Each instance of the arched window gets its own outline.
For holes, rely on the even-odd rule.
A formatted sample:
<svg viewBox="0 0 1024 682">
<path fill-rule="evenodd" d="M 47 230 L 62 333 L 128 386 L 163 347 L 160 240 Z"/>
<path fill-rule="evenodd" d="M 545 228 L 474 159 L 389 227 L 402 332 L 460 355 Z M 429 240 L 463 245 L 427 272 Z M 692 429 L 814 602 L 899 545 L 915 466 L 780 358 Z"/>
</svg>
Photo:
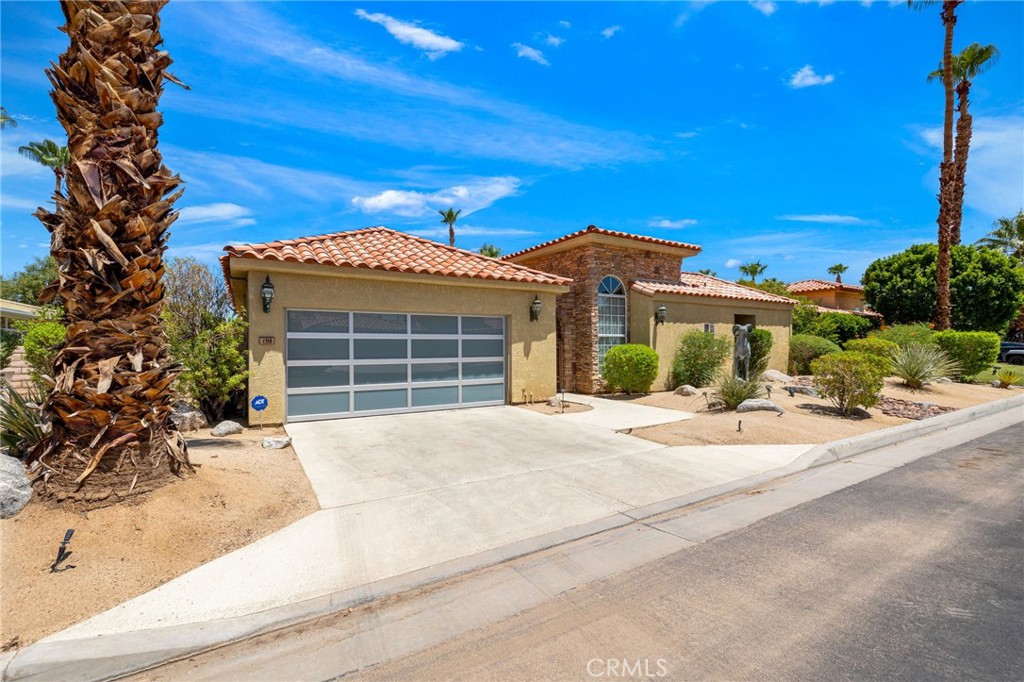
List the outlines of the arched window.
<svg viewBox="0 0 1024 682">
<path fill-rule="evenodd" d="M 603 361 L 607 350 L 614 346 L 626 343 L 626 294 L 624 286 L 620 280 L 612 276 L 606 276 L 601 281 L 598 288 L 598 332 L 599 370 L 603 365 Z"/>
</svg>

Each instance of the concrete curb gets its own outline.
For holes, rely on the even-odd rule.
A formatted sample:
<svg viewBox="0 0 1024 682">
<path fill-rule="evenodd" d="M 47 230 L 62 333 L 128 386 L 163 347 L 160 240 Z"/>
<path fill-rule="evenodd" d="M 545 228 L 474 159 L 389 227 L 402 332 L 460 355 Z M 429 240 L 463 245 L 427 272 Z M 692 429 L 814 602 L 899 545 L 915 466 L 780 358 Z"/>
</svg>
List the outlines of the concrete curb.
<svg viewBox="0 0 1024 682">
<path fill-rule="evenodd" d="M 760 486 L 770 481 L 1000 413 L 1024 409 L 1024 394 L 935 417 L 814 447 L 788 465 L 672 499 L 632 509 L 597 520 L 353 588 L 293 604 L 233 618 L 82 639 L 43 641 L 0 658 L 0 678 L 11 681 L 32 680 L 98 681 L 114 679 L 260 635 L 450 579 L 488 567 L 729 494 Z"/>
</svg>

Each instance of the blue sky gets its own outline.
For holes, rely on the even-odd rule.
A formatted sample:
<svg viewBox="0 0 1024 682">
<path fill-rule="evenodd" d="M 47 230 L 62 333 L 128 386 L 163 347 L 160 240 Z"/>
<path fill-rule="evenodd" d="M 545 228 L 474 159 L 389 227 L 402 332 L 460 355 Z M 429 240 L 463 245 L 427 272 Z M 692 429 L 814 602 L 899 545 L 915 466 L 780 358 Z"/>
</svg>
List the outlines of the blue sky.
<svg viewBox="0 0 1024 682">
<path fill-rule="evenodd" d="M 166 118 L 159 142 L 167 165 L 188 182 L 170 242 L 171 256 L 195 255 L 210 263 L 227 243 L 270 241 L 382 224 L 446 242 L 437 209 L 461 208 L 457 245 L 472 249 L 493 242 L 507 253 L 592 225 L 700 244 L 705 252 L 685 262 L 685 269 L 711 268 L 726 279 L 740 276 L 736 265 L 758 258 L 769 266 L 765 274 L 789 281 L 822 276 L 837 261 L 851 266 L 845 280 L 856 281 L 871 260 L 935 238 L 937 164 L 941 156 L 942 87 L 924 78 L 940 61 L 943 34 L 937 7 L 911 12 L 903 2 L 480 3 L 176 2 L 162 12 L 165 44 L 175 61 L 172 72 L 193 87 L 189 92 L 168 84 L 161 106 Z M 47 137 L 62 140 L 42 69 L 67 46 L 57 2 L 0 2 L 0 101 L 20 124 L 2 132 L 2 269 L 7 275 L 48 250 L 47 233 L 30 214 L 52 191 L 53 175 L 16 154 L 18 146 Z M 954 48 L 976 41 L 998 45 L 1000 62 L 975 82 L 971 100 L 975 122 L 963 224 L 965 242 L 989 232 L 993 219 L 1015 214 L 1024 204 L 1024 2 L 971 2 L 960 7 Z"/>
</svg>

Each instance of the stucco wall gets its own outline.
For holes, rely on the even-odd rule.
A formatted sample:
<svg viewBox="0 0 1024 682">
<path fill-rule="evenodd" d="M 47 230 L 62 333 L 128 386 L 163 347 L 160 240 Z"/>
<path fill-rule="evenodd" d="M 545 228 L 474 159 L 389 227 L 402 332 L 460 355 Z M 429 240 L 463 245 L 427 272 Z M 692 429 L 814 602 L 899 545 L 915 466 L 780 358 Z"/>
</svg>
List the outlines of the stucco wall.
<svg viewBox="0 0 1024 682">
<path fill-rule="evenodd" d="M 814 292 L 807 294 L 802 294 L 819 305 L 825 307 L 843 310 L 851 310 L 864 307 L 864 299 L 862 294 L 844 291 L 834 291 L 828 291 Z"/>
<path fill-rule="evenodd" d="M 381 277 L 375 272 L 348 271 L 351 275 L 324 271 L 329 266 L 309 266 L 274 263 L 270 276 L 275 288 L 275 296 L 270 314 L 263 313 L 260 289 L 267 271 L 256 269 L 247 273 L 247 311 L 249 322 L 250 396 L 261 394 L 269 398 L 269 406 L 263 413 L 263 423 L 281 423 L 285 416 L 285 312 L 290 308 L 375 312 L 400 312 L 505 316 L 507 321 L 508 399 L 516 404 L 524 401 L 524 392 L 532 394 L 534 400 L 543 400 L 556 393 L 555 291 L 550 287 L 520 288 L 498 285 L 482 286 L 471 280 L 439 277 L 392 275 L 393 279 Z M 536 294 L 542 302 L 541 318 L 535 322 L 529 320 L 529 308 Z M 259 345 L 260 336 L 273 336 L 273 345 Z M 255 424 L 260 417 L 250 409 L 249 420 Z"/>
<path fill-rule="evenodd" d="M 665 390 L 669 388 L 669 375 L 672 361 L 680 336 L 694 329 L 703 330 L 705 322 L 716 324 L 716 336 L 727 338 L 732 345 L 732 328 L 736 315 L 756 315 L 756 328 L 769 330 L 773 337 L 769 368 L 785 372 L 787 368 L 792 319 L 792 306 L 713 298 L 666 296 L 651 297 L 631 292 L 629 298 L 630 342 L 650 345 L 659 355 L 659 374 L 651 390 Z M 654 325 L 654 313 L 662 303 L 667 308 L 667 319 L 663 325 Z"/>
</svg>

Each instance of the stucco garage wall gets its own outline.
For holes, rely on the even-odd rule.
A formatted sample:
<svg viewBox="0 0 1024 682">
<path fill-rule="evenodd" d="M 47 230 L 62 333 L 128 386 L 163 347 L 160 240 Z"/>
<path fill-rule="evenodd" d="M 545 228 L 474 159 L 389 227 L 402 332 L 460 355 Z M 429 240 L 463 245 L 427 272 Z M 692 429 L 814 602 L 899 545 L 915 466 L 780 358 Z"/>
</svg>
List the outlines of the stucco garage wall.
<svg viewBox="0 0 1024 682">
<path fill-rule="evenodd" d="M 680 297 L 676 296 L 652 297 L 631 292 L 629 298 L 630 342 L 650 345 L 659 354 L 659 373 L 652 390 L 668 390 L 671 364 L 680 336 L 694 329 L 703 330 L 705 322 L 716 324 L 716 336 L 728 339 L 732 345 L 732 328 L 736 315 L 756 315 L 756 328 L 769 330 L 773 337 L 769 368 L 785 372 L 787 368 L 792 319 L 792 305 L 765 304 L 719 298 Z M 662 303 L 667 307 L 667 321 L 661 325 L 654 325 L 654 313 Z"/>
<path fill-rule="evenodd" d="M 482 315 L 505 316 L 507 323 L 509 400 L 518 403 L 524 401 L 524 392 L 537 400 L 546 399 L 556 393 L 555 295 L 566 288 L 483 282 L 475 280 L 339 269 L 329 266 L 260 262 L 247 275 L 247 306 L 249 325 L 250 372 L 249 396 L 261 394 L 269 398 L 269 406 L 263 413 L 263 423 L 281 423 L 285 416 L 285 322 L 287 309 Z M 260 288 L 268 272 L 275 287 L 275 296 L 270 314 L 263 313 Z M 536 294 L 543 305 L 540 319 L 534 323 L 529 320 L 529 308 Z M 273 344 L 260 346 L 259 337 L 273 337 Z M 232 272 L 238 272 L 240 259 L 232 259 Z M 250 410 L 249 419 L 254 423 L 260 417 Z"/>
</svg>

